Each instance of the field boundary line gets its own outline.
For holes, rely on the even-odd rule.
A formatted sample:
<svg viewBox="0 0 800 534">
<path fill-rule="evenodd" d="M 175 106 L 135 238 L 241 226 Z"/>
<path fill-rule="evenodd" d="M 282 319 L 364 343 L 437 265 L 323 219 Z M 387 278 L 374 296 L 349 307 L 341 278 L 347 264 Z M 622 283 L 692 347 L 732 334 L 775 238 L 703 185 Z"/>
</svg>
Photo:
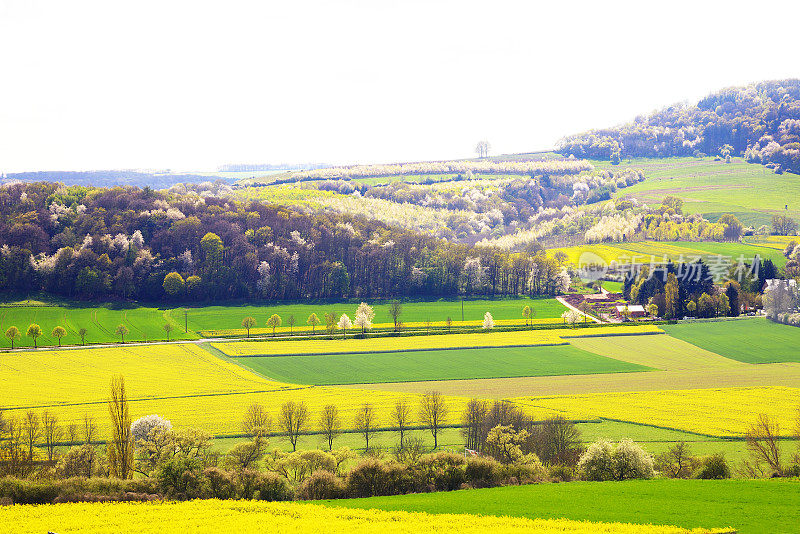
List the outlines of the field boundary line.
<svg viewBox="0 0 800 534">
<path fill-rule="evenodd" d="M 592 338 L 607 337 L 622 337 L 629 336 L 633 337 L 637 336 L 658 335 L 667 335 L 667 332 L 662 331 L 654 332 L 631 332 L 615 333 L 597 334 L 575 335 L 560 335 L 561 338 L 566 339 Z"/>
<path fill-rule="evenodd" d="M 362 385 L 367 386 L 371 385 L 434 382 L 461 381 L 467 380 L 471 381 L 522 378 L 544 378 L 560 376 L 585 376 L 585 374 L 571 373 L 566 374 L 530 375 L 518 375 L 500 376 L 467 378 L 434 378 L 428 379 L 402 380 L 363 382 L 353 382 L 314 384 L 314 386 L 324 387 L 327 386 L 355 386 Z M 648 372 L 661 372 L 661 369 L 652 368 L 647 369 L 638 369 L 615 371 L 604 373 L 591 373 L 594 375 L 605 375 Z"/>
<path fill-rule="evenodd" d="M 306 356 L 310 357 L 319 356 L 330 356 L 356 354 L 386 354 L 397 353 L 420 352 L 445 351 L 456 350 L 489 349 L 535 347 L 560 346 L 571 345 L 566 341 L 562 343 L 550 343 L 507 345 L 485 345 L 465 347 L 448 347 L 426 348 L 397 349 L 383 350 L 361 351 L 357 350 L 346 352 L 291 353 L 269 354 L 230 355 L 218 348 L 213 347 L 232 359 L 243 358 L 255 358 L 286 357 L 295 356 L 293 357 Z"/>
<path fill-rule="evenodd" d="M 280 382 L 280 381 L 266 375 L 240 363 L 234 358 L 229 356 L 219 349 L 214 347 L 212 343 L 200 343 L 196 345 L 203 350 L 213 359 L 236 366 L 239 369 L 243 371 L 272 382 Z"/>
<path fill-rule="evenodd" d="M 297 385 L 296 387 L 292 387 L 264 390 L 257 390 L 203 393 L 169 396 L 144 397 L 128 398 L 128 402 L 138 402 L 164 400 L 185 399 L 208 397 L 226 396 L 256 394 L 297 391 L 325 386 L 305 385 Z M 3 409 L 8 411 L 47 408 L 55 408 L 71 406 L 83 406 L 103 404 L 107 404 L 108 400 L 98 400 L 96 401 L 90 401 L 71 403 L 66 403 L 20 406 L 5 406 Z"/>
<path fill-rule="evenodd" d="M 599 417 L 599 419 L 607 421 L 631 424 L 639 426 L 655 428 L 662 430 L 667 430 L 680 432 L 704 437 L 715 438 L 732 441 L 744 441 L 747 439 L 743 436 L 723 435 L 708 434 L 685 429 L 658 425 L 650 424 L 634 421 L 605 417 Z M 783 439 L 793 439 L 790 436 Z"/>
</svg>

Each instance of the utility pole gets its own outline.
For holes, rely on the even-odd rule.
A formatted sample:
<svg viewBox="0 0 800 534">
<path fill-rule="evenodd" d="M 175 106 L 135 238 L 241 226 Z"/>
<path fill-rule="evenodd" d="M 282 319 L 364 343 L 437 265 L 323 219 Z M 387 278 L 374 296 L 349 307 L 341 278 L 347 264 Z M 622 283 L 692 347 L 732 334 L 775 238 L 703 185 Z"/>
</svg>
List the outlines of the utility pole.
<svg viewBox="0 0 800 534">
<path fill-rule="evenodd" d="M 464 321 L 464 301 L 462 297 L 461 302 L 461 306 L 462 324 Z"/>
<path fill-rule="evenodd" d="M 188 333 L 188 310 L 186 309 L 184 309 L 185 327 L 185 333 L 189 334 Z"/>
</svg>

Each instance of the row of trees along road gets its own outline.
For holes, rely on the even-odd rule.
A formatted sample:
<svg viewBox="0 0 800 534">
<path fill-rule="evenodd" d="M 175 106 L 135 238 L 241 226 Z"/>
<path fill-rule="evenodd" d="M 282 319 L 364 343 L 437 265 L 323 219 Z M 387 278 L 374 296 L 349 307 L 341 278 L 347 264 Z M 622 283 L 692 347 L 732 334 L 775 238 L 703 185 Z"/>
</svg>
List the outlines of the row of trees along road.
<svg viewBox="0 0 800 534">
<path fill-rule="evenodd" d="M 34 348 L 38 348 L 38 340 L 44 333 L 40 325 L 33 323 L 26 329 L 26 337 L 28 337 L 34 342 Z M 10 340 L 12 350 L 14 347 L 14 343 L 20 341 L 21 337 L 21 333 L 16 326 L 10 326 L 5 333 L 5 337 Z M 61 346 L 62 339 L 68 335 L 68 331 L 63 326 L 55 326 L 50 335 L 58 340 L 58 346 Z M 115 329 L 115 334 L 119 336 L 122 343 L 125 343 L 125 336 L 129 334 L 129 328 L 124 324 L 119 324 Z M 85 345 L 86 336 L 89 331 L 84 327 L 80 327 L 77 332 L 81 339 L 81 345 Z M 161 327 L 165 332 L 167 341 L 169 341 L 169 335 L 174 329 L 171 323 L 166 323 Z"/>
</svg>

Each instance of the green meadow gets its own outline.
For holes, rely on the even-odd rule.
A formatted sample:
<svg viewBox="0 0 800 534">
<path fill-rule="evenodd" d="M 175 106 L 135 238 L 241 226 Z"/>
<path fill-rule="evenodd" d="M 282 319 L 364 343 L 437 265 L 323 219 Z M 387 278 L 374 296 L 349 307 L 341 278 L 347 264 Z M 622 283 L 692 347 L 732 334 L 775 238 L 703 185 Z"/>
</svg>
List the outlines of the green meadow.
<svg viewBox="0 0 800 534">
<path fill-rule="evenodd" d="M 405 323 L 430 321 L 443 322 L 448 316 L 454 321 L 462 321 L 462 305 L 464 321 L 481 321 L 486 311 L 490 312 L 495 320 L 513 319 L 522 320 L 522 308 L 527 305 L 535 311 L 535 318 L 559 318 L 566 308 L 554 299 L 505 298 L 489 299 L 471 298 L 462 300 L 452 299 L 402 301 L 401 321 Z M 211 306 L 187 308 L 189 329 L 196 331 L 224 330 L 241 329 L 241 320 L 249 315 L 256 319 L 259 327 L 264 327 L 267 319 L 273 314 L 281 315 L 283 326 L 287 326 L 289 317 L 294 316 L 297 327 L 305 327 L 307 318 L 314 312 L 322 322 L 326 313 L 333 313 L 338 316 L 346 312 L 353 320 L 359 300 L 347 302 L 278 303 L 274 304 Z M 367 303 L 373 306 L 375 313 L 374 324 L 393 323 L 389 310 L 389 300 L 378 301 L 366 299 Z M 184 308 L 172 310 L 173 316 L 182 322 Z"/>
<path fill-rule="evenodd" d="M 800 362 L 800 328 L 774 323 L 763 318 L 716 321 L 705 321 L 661 326 L 669 335 L 725 357 L 747 363 Z"/>
<path fill-rule="evenodd" d="M 166 310 L 152 307 L 115 308 L 98 305 L 81 306 L 77 305 L 43 305 L 23 306 L 8 305 L 0 307 L 0 329 L 4 334 L 10 326 L 16 326 L 20 331 L 21 339 L 15 342 L 15 347 L 34 347 L 34 341 L 25 335 L 31 323 L 39 324 L 42 330 L 42 336 L 37 340 L 38 346 L 47 346 L 58 345 L 58 339 L 50 335 L 56 326 L 63 326 L 68 334 L 62 338 L 62 345 L 76 345 L 81 343 L 80 328 L 86 328 L 85 343 L 112 343 L 121 341 L 121 337 L 115 333 L 117 326 L 121 324 L 125 325 L 129 332 L 125 337 L 125 341 L 161 341 L 166 339 L 165 324 L 171 324 L 170 339 L 195 339 L 199 336 L 191 332 L 184 334 L 182 322 L 174 319 Z M 4 335 L 0 340 L 0 347 L 10 347 L 10 341 Z"/>
<path fill-rule="evenodd" d="M 275 356 L 237 358 L 237 362 L 267 377 L 282 382 L 323 385 L 462 379 L 471 379 L 627 372 L 651 370 L 648 367 L 604 357 L 567 345 L 551 346 L 464 349 L 354 354 Z"/>
<path fill-rule="evenodd" d="M 739 534 L 770 533 L 796 533 L 800 520 L 800 481 L 793 479 L 753 480 L 691 480 L 658 479 L 617 482 L 573 482 L 553 484 L 542 484 L 358 499 L 320 501 L 326 505 L 352 508 L 413 511 L 433 513 L 459 513 L 536 518 L 562 518 L 591 521 L 663 524 L 692 528 L 713 528 L 734 527 Z"/>
<path fill-rule="evenodd" d="M 618 168 L 642 168 L 647 180 L 617 192 L 617 197 L 629 196 L 648 204 L 660 203 L 664 196 L 673 195 L 684 199 L 684 213 L 701 213 L 711 220 L 715 220 L 724 213 L 733 213 L 746 225 L 769 225 L 773 214 L 784 213 L 795 218 L 800 217 L 800 176 L 789 173 L 778 175 L 762 165 L 745 163 L 742 158 L 734 158 L 729 164 L 709 158 L 643 158 L 625 159 Z M 613 168 L 608 161 L 591 161 L 598 168 Z"/>
</svg>

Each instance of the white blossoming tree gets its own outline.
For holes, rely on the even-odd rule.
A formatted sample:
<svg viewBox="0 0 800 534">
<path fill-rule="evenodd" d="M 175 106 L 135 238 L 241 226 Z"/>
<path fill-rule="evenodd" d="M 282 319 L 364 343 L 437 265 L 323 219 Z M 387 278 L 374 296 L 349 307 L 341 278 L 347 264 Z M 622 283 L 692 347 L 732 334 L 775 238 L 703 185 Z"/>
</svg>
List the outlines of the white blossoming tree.
<svg viewBox="0 0 800 534">
<path fill-rule="evenodd" d="M 582 317 L 581 313 L 575 310 L 570 309 L 564 312 L 561 316 L 565 323 L 573 326 L 577 323 L 581 321 Z"/>
<path fill-rule="evenodd" d="M 271 266 L 267 261 L 261 261 L 257 269 L 259 276 L 259 278 L 256 283 L 257 288 L 263 293 L 261 294 L 266 294 L 267 290 L 269 286 Z"/>
<path fill-rule="evenodd" d="M 366 331 L 366 330 L 371 328 L 375 313 L 372 307 L 362 301 L 358 307 L 355 316 L 355 325 L 361 328 L 362 332 L 362 336 Z"/>
<path fill-rule="evenodd" d="M 131 434 L 136 444 L 141 444 L 151 437 L 151 433 L 157 430 L 161 430 L 165 431 L 170 430 L 172 426 L 170 421 L 155 414 L 151 414 L 142 417 L 133 422 L 131 426 Z"/>
<path fill-rule="evenodd" d="M 338 328 L 343 331 L 343 337 L 346 337 L 346 333 L 347 329 L 352 327 L 352 322 L 347 314 L 342 314 L 337 324 Z"/>
<path fill-rule="evenodd" d="M 488 330 L 493 329 L 495 325 L 493 318 L 490 312 L 487 311 L 484 316 L 482 328 Z"/>
</svg>

